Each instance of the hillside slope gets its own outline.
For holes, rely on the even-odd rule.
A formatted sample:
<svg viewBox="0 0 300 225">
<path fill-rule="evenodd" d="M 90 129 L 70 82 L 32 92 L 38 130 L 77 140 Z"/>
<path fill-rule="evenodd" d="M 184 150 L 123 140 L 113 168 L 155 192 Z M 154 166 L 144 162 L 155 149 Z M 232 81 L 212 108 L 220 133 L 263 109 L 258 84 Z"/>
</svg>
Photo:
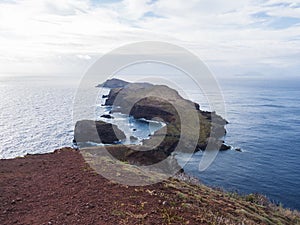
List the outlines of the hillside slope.
<svg viewBox="0 0 300 225">
<path fill-rule="evenodd" d="M 107 180 L 98 174 L 87 165 L 79 151 L 69 148 L 64 148 L 49 154 L 27 156 L 23 158 L 0 160 L 0 224 L 126 224 L 300 224 L 300 218 L 298 213 L 287 210 L 270 205 L 263 197 L 252 195 L 242 197 L 234 194 L 212 189 L 200 184 L 192 184 L 175 179 L 171 179 L 154 185 L 142 187 L 133 187 L 120 185 Z"/>
</svg>

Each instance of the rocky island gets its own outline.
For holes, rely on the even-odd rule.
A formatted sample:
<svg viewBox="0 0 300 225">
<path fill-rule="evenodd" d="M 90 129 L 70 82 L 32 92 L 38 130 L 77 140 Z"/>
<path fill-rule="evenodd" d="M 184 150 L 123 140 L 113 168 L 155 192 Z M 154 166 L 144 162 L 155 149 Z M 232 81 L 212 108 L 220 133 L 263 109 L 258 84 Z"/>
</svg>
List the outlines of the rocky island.
<svg viewBox="0 0 300 225">
<path fill-rule="evenodd" d="M 91 142 L 107 144 L 113 144 L 118 142 L 126 138 L 126 137 L 123 131 L 122 131 L 115 125 L 102 121 L 82 120 L 83 121 L 78 121 L 75 126 L 74 139 L 77 142 Z"/>
<path fill-rule="evenodd" d="M 201 111 L 199 104 L 183 98 L 179 94 L 176 90 L 164 85 L 156 85 L 148 83 L 130 83 L 126 81 L 115 79 L 110 79 L 96 87 L 103 87 L 110 88 L 110 92 L 105 98 L 105 106 L 112 106 L 111 114 L 118 112 L 131 116 L 137 119 L 160 121 L 164 122 L 165 126 L 154 133 L 148 139 L 142 140 L 142 146 L 126 146 L 119 144 L 109 148 L 109 152 L 119 159 L 128 162 L 139 165 L 148 165 L 157 163 L 168 157 L 177 149 L 181 152 L 193 152 L 201 150 L 207 150 L 208 142 L 212 143 L 213 148 L 224 150 L 230 149 L 230 147 L 224 144 L 222 139 L 226 133 L 225 126 L 228 122 L 214 112 Z M 112 145 L 124 138 L 124 134 L 121 134 L 121 138 L 115 138 L 120 135 L 120 130 L 114 125 L 115 129 L 107 129 L 107 127 L 112 127 L 112 124 L 101 121 L 96 121 L 92 124 L 92 121 L 78 121 L 75 127 L 75 141 L 89 141 L 106 144 L 109 143 L 105 140 L 113 137 Z M 92 149 L 95 152 L 104 150 L 100 147 Z M 174 158 L 174 162 L 168 164 L 179 167 Z M 110 115 L 104 115 L 100 117 L 107 117 Z"/>
</svg>

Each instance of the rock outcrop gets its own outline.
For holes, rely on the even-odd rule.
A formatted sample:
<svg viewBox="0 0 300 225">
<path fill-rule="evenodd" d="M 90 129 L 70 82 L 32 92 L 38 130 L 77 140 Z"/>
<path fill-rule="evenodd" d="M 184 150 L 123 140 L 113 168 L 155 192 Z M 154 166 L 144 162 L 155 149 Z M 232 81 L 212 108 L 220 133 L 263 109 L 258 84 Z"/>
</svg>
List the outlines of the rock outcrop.
<svg viewBox="0 0 300 225">
<path fill-rule="evenodd" d="M 90 142 L 108 144 L 113 144 L 122 140 L 126 138 L 126 137 L 123 131 L 122 131 L 115 125 L 101 121 L 85 120 L 81 120 L 83 121 L 78 121 L 75 126 L 74 137 L 74 138 L 77 143 L 82 142 Z"/>
<path fill-rule="evenodd" d="M 108 114 L 105 114 L 100 116 L 102 118 L 110 119 L 114 119 L 114 117 Z"/>
<path fill-rule="evenodd" d="M 114 145 L 107 148 L 114 157 L 122 161 L 126 161 L 132 164 L 141 165 L 151 165 L 162 161 L 165 163 L 164 167 L 168 170 L 171 168 L 179 168 L 175 157 L 170 157 L 175 150 L 192 153 L 199 150 L 205 150 L 209 142 L 213 142 L 212 147 L 217 149 L 224 150 L 231 148 L 222 142 L 221 138 L 225 135 L 226 131 L 224 127 L 228 122 L 214 112 L 208 112 L 200 110 L 200 105 L 189 100 L 182 98 L 177 91 L 164 85 L 155 85 L 148 83 L 130 83 L 116 79 L 112 79 L 103 83 L 100 87 L 109 87 L 111 89 L 105 101 L 105 105 L 113 106 L 112 112 L 120 112 L 132 116 L 137 119 L 145 119 L 150 120 L 163 121 L 166 125 L 161 129 L 152 134 L 149 139 L 142 140 L 142 145 Z M 80 121 L 76 124 L 75 131 L 75 138 L 77 142 L 84 141 L 90 141 L 99 143 L 98 134 L 101 140 L 101 143 L 112 144 L 126 137 L 125 134 L 114 125 L 99 121 Z M 129 138 L 133 141 L 135 137 Z"/>
<path fill-rule="evenodd" d="M 110 105 L 114 106 L 113 112 L 119 112 L 130 115 L 138 119 L 142 118 L 152 120 L 164 121 L 167 125 L 165 130 L 160 130 L 154 133 L 149 140 L 144 140 L 142 144 L 153 146 L 157 143 L 164 137 L 157 149 L 161 150 L 168 154 L 170 154 L 176 147 L 180 139 L 183 141 L 186 150 L 190 151 L 190 148 L 195 148 L 195 150 L 203 150 L 206 148 L 209 138 L 213 137 L 215 141 L 221 139 L 226 133 L 225 126 L 228 122 L 214 112 L 208 112 L 200 110 L 200 105 L 189 100 L 182 98 L 177 91 L 164 85 L 155 85 L 147 83 L 130 83 L 121 88 L 112 88 L 104 105 Z M 216 147 L 225 150 L 225 146 L 220 142 L 216 141 Z M 194 146 L 195 140 L 197 144 Z"/>
</svg>

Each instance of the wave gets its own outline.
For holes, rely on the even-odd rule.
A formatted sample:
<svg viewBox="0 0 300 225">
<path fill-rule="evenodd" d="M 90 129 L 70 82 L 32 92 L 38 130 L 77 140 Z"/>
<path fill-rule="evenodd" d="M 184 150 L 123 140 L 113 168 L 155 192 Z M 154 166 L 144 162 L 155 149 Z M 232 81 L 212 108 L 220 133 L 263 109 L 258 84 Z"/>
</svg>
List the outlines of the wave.
<svg viewBox="0 0 300 225">
<path fill-rule="evenodd" d="M 263 105 L 259 105 L 257 106 L 264 107 L 277 108 L 286 108 L 286 107 L 282 105 L 270 104 L 261 104 Z"/>
</svg>

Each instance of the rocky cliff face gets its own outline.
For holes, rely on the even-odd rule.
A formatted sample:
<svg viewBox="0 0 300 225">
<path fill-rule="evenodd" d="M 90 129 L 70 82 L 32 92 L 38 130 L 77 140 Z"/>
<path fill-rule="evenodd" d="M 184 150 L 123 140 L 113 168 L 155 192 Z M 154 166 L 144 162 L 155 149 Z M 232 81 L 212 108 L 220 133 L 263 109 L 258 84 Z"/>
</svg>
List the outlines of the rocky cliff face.
<svg viewBox="0 0 300 225">
<path fill-rule="evenodd" d="M 213 147 L 222 150 L 228 149 L 228 146 L 224 145 L 221 139 L 226 133 L 225 126 L 227 121 L 213 112 L 200 111 L 200 105 L 189 100 L 182 98 L 177 91 L 164 85 L 155 85 L 147 83 L 129 83 L 121 80 L 113 79 L 105 82 L 102 86 L 111 88 L 106 100 L 105 105 L 113 106 L 112 112 L 117 111 L 132 116 L 137 119 L 143 118 L 149 120 L 163 121 L 166 126 L 152 134 L 149 139 L 143 140 L 142 145 L 138 146 L 120 145 L 107 147 L 108 151 L 117 159 L 139 165 L 151 165 L 168 159 L 164 167 L 168 170 L 171 168 L 179 168 L 176 159 L 170 156 L 174 151 L 189 152 L 189 153 L 200 150 L 205 150 L 208 143 L 208 141 L 213 142 Z M 100 121 L 92 121 L 87 120 L 77 122 L 75 129 L 75 140 L 78 142 L 85 142 L 89 141 L 98 143 L 111 144 L 115 143 L 125 138 L 125 134 L 114 125 Z"/>
<path fill-rule="evenodd" d="M 80 121 L 77 121 L 75 127 L 74 134 L 74 138 L 75 142 L 90 142 L 108 144 L 113 144 L 122 140 L 126 138 L 126 137 L 123 131 L 122 131 L 115 125 L 101 121 L 84 120 Z"/>
<path fill-rule="evenodd" d="M 115 106 L 113 111 L 118 111 L 132 116 L 137 119 L 142 118 L 150 120 L 157 120 L 164 121 L 167 125 L 166 131 L 158 130 L 150 139 L 143 142 L 145 145 L 154 146 L 163 135 L 164 138 L 160 145 L 155 147 L 169 154 L 175 149 L 180 139 L 182 140 L 186 150 L 190 150 L 190 148 L 200 149 L 204 150 L 206 147 L 208 142 L 208 138 L 215 141 L 216 148 L 226 149 L 226 147 L 219 139 L 225 135 L 226 131 L 224 127 L 228 122 L 213 112 L 200 111 L 200 105 L 189 100 L 182 98 L 177 91 L 164 85 L 155 85 L 147 83 L 130 83 L 121 88 L 112 88 L 104 105 L 111 105 Z M 195 138 L 197 143 L 194 147 Z"/>
</svg>

